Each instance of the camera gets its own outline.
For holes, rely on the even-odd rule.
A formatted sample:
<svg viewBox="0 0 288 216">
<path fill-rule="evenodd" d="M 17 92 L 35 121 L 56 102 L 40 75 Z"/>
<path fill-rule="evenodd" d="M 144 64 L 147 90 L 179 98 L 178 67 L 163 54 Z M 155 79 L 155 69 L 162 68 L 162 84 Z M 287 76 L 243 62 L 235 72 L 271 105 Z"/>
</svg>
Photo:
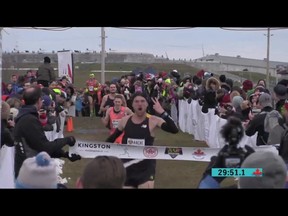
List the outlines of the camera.
<svg viewBox="0 0 288 216">
<path fill-rule="evenodd" d="M 240 120 L 234 117 L 230 117 L 226 125 L 223 126 L 221 133 L 225 140 L 228 144 L 228 146 L 229 147 L 225 148 L 225 151 L 221 151 L 219 152 L 219 156 L 223 159 L 222 164 L 227 168 L 239 168 L 244 160 L 246 154 L 244 150 L 240 147 L 238 147 L 238 144 L 242 138 L 244 134 L 244 130 L 242 124 Z"/>
<path fill-rule="evenodd" d="M 224 107 L 227 111 L 232 111 L 233 110 L 233 106 L 229 104 L 225 104 Z"/>
<path fill-rule="evenodd" d="M 261 109 L 258 109 L 254 108 L 253 110 L 252 108 L 252 113 L 255 114 L 259 114 L 261 111 Z"/>
<path fill-rule="evenodd" d="M 221 155 L 223 159 L 223 164 L 224 164 L 226 168 L 239 168 L 244 160 L 245 158 L 245 153 L 242 148 L 238 148 L 237 146 L 229 145 L 227 151 L 228 152 L 221 152 Z"/>
</svg>

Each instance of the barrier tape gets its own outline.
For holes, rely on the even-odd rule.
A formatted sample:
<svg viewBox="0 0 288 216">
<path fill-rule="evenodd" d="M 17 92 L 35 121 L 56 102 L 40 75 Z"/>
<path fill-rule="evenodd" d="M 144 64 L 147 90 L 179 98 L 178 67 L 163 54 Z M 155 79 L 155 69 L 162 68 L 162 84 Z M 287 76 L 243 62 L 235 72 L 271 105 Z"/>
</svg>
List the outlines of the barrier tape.
<svg viewBox="0 0 288 216">
<path fill-rule="evenodd" d="M 97 141 L 93 142 L 84 140 L 78 140 L 74 146 L 69 148 L 69 154 L 75 153 L 80 155 L 83 158 L 94 158 L 100 155 L 115 156 L 122 159 L 151 159 L 174 160 L 196 161 L 205 162 L 209 162 L 211 157 L 218 154 L 220 148 L 198 147 L 183 147 L 161 146 L 149 146 L 123 145 Z M 269 146 L 254 147 L 254 151 L 272 151 L 278 154 L 278 150 L 273 146 L 269 145 Z"/>
</svg>

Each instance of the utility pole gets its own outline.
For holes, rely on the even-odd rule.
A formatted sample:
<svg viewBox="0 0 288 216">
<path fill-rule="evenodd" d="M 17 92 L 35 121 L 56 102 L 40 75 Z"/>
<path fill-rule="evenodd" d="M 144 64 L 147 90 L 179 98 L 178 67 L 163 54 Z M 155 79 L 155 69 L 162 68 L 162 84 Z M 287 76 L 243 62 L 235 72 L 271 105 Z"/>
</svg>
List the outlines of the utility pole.
<svg viewBox="0 0 288 216">
<path fill-rule="evenodd" d="M 269 63 L 269 59 L 270 43 L 270 28 L 268 28 L 267 31 L 267 57 L 266 61 L 267 59 L 266 78 L 266 82 L 268 86 L 269 89 L 270 86 L 270 75 L 269 70 L 270 66 Z"/>
<path fill-rule="evenodd" d="M 106 56 L 105 49 L 105 31 L 104 27 L 101 27 L 101 48 L 102 46 L 101 53 L 101 84 L 104 84 L 105 82 L 105 54 Z"/>
<path fill-rule="evenodd" d="M 202 43 L 202 57 L 206 56 L 205 55 L 204 51 L 204 47 Z"/>
</svg>

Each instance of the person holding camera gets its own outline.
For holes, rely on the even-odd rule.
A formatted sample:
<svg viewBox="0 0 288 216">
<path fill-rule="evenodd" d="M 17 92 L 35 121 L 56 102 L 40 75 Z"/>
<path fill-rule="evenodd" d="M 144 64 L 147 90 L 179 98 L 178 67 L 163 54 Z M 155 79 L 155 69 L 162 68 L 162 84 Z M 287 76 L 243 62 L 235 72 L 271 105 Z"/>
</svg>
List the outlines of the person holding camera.
<svg viewBox="0 0 288 216">
<path fill-rule="evenodd" d="M 219 188 L 221 183 L 226 177 L 212 177 L 211 172 L 212 168 L 239 168 L 244 160 L 247 156 L 254 152 L 253 148 L 246 145 L 244 149 L 238 146 L 239 142 L 240 142 L 244 135 L 244 129 L 242 123 L 240 119 L 235 117 L 229 117 L 226 124 L 222 128 L 220 132 L 221 135 L 224 139 L 226 143 L 224 147 L 219 151 L 217 156 L 212 156 L 209 164 L 205 171 L 201 180 L 199 184 L 199 188 Z"/>
<path fill-rule="evenodd" d="M 259 114 L 253 115 L 251 116 L 251 120 L 246 122 L 244 126 L 246 127 L 245 134 L 248 136 L 252 136 L 257 132 L 258 132 L 257 136 L 256 145 L 259 146 L 263 145 L 267 145 L 268 140 L 269 136 L 269 133 L 265 131 L 264 125 L 266 116 L 269 112 L 273 110 L 272 99 L 271 95 L 267 93 L 262 93 L 259 98 L 257 107 L 261 108 L 261 112 Z M 280 137 L 279 140 L 280 142 Z"/>
<path fill-rule="evenodd" d="M 244 168 L 255 168 L 255 176 L 249 177 L 239 175 L 237 188 L 241 189 L 264 188 L 285 188 L 287 173 L 286 165 L 282 157 L 271 151 L 259 151 L 255 152 L 254 149 L 246 145 L 245 149 L 237 147 L 244 134 L 244 130 L 240 120 L 231 116 L 223 127 L 222 126 L 221 134 L 227 143 L 219 152 L 217 156 L 213 156 L 203 175 L 198 188 L 211 188 L 220 188 L 221 183 L 225 178 L 227 176 L 219 177 L 213 177 L 211 173 L 213 168 Z M 262 173 L 258 168 L 262 168 Z M 256 175 L 261 174 L 261 177 Z"/>
<path fill-rule="evenodd" d="M 15 141 L 15 165 L 14 163 L 15 178 L 17 178 L 21 166 L 26 158 L 32 157 L 36 156 L 39 152 L 44 151 L 48 153 L 52 157 L 57 158 L 62 157 L 67 158 L 73 162 L 82 158 L 78 155 L 73 153 L 70 157 L 68 153 L 61 149 L 66 145 L 74 146 L 76 142 L 75 138 L 72 136 L 56 139 L 53 141 L 49 141 L 45 135 L 44 129 L 39 120 L 39 114 L 38 112 L 41 108 L 43 104 L 42 97 L 41 99 L 42 91 L 38 86 L 34 86 L 29 88 L 24 91 L 23 98 L 25 102 L 25 105 L 21 107 L 15 121 L 14 135 Z"/>
</svg>

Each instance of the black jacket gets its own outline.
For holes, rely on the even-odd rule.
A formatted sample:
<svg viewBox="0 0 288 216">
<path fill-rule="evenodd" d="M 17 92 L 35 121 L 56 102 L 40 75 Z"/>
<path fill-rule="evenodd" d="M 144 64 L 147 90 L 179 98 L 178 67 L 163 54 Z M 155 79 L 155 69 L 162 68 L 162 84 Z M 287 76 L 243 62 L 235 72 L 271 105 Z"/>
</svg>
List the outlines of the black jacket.
<svg viewBox="0 0 288 216">
<path fill-rule="evenodd" d="M 12 132 L 8 127 L 7 122 L 7 120 L 2 119 L 1 122 L 1 148 L 4 145 L 6 145 L 10 147 L 14 146 L 14 140 Z"/>
<path fill-rule="evenodd" d="M 284 160 L 287 165 L 288 161 L 288 127 L 287 127 L 288 125 L 285 125 L 286 129 L 285 130 L 282 134 L 280 144 L 279 150 L 279 154 Z"/>
<path fill-rule="evenodd" d="M 264 107 L 259 114 L 258 114 L 249 122 L 248 126 L 245 131 L 246 135 L 248 136 L 252 136 L 257 132 L 258 132 L 256 144 L 258 146 L 262 145 L 266 145 L 268 140 L 269 133 L 265 132 L 264 129 L 264 121 L 267 114 L 268 113 L 261 113 L 262 112 L 269 112 L 273 110 L 273 108 L 268 106 L 266 107 Z"/>
<path fill-rule="evenodd" d="M 38 118 L 38 113 L 36 107 L 32 105 L 27 105 L 20 108 L 18 116 L 15 119 L 14 137 L 15 141 L 15 177 L 17 177 L 21 166 L 24 160 L 29 157 L 32 157 L 43 151 L 47 152 L 50 156 L 56 158 L 64 156 L 64 152 L 61 148 L 67 144 L 67 138 L 63 138 L 57 139 L 53 141 L 50 141 L 46 138 L 44 130 Z"/>
</svg>

